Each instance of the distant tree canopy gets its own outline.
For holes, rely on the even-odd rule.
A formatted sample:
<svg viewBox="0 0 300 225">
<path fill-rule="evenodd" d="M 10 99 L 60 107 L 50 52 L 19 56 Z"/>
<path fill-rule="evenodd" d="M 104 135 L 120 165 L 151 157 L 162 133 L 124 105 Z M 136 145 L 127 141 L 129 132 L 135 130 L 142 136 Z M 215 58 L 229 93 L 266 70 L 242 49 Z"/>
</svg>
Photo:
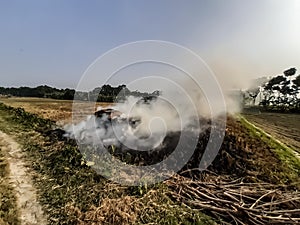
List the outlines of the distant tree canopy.
<svg viewBox="0 0 300 225">
<path fill-rule="evenodd" d="M 300 75 L 296 75 L 296 68 L 291 68 L 284 71 L 282 75 L 278 75 L 273 77 L 255 89 L 259 92 L 255 92 L 252 90 L 247 90 L 248 96 L 254 98 L 253 103 L 254 105 L 255 99 L 259 98 L 259 104 L 269 109 L 279 111 L 289 111 L 300 112 Z"/>
<path fill-rule="evenodd" d="M 299 89 L 300 87 L 300 76 L 299 74 L 293 82 Z"/>
<path fill-rule="evenodd" d="M 130 91 L 125 84 L 114 87 L 108 84 L 106 84 L 101 87 L 98 87 L 91 91 L 87 92 L 77 92 L 73 89 L 65 88 L 67 89 L 59 89 L 44 85 L 32 88 L 30 87 L 23 87 L 13 88 L 15 87 L 10 88 L 0 87 L 0 95 L 8 96 L 25 97 L 51 98 L 55 99 L 70 100 L 76 99 L 79 100 L 84 100 L 104 102 L 109 102 L 125 100 L 126 97 L 130 95 L 141 97 L 151 95 L 158 95 L 159 91 L 156 91 L 151 94 L 144 92 L 134 91 Z"/>
<path fill-rule="evenodd" d="M 275 77 L 270 80 L 269 81 L 265 86 L 265 89 L 268 90 L 272 90 L 274 86 L 274 85 L 279 85 L 281 83 L 286 81 L 287 79 L 287 78 L 281 75 L 279 75 Z M 277 87 L 279 86 L 275 86 Z"/>
<path fill-rule="evenodd" d="M 296 74 L 297 69 L 295 68 L 291 68 L 289 69 L 284 71 L 284 75 L 287 76 L 291 76 Z"/>
<path fill-rule="evenodd" d="M 11 87 L 13 88 L 8 88 L 0 87 L 0 94 L 5 95 L 9 95 L 21 97 L 41 97 L 39 98 L 46 97 L 53 97 L 62 96 L 64 92 L 64 90 L 58 90 L 60 89 L 50 87 L 46 85 L 42 85 L 34 88 L 26 87 L 21 87 L 17 88 Z"/>
</svg>

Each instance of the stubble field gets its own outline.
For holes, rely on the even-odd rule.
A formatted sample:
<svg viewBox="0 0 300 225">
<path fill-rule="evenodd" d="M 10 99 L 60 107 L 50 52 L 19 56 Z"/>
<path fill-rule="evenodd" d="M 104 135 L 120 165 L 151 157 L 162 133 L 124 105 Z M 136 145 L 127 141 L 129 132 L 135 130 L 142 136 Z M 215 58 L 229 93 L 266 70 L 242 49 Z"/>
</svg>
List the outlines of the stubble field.
<svg viewBox="0 0 300 225">
<path fill-rule="evenodd" d="M 0 98 L 0 102 L 2 102 L 10 106 L 17 108 L 19 107 L 24 108 L 25 111 L 36 114 L 41 117 L 45 119 L 50 119 L 54 121 L 59 125 L 63 125 L 72 122 L 72 108 L 73 100 L 59 100 L 44 98 L 30 98 L 12 97 L 10 98 Z M 80 103 L 79 101 L 78 106 L 83 109 L 86 107 L 90 107 L 91 104 L 88 104 L 84 102 Z M 106 107 L 112 104 L 110 103 L 96 103 L 94 108 L 101 106 Z"/>
<path fill-rule="evenodd" d="M 63 138 L 60 134 L 53 131 L 53 124 L 64 124 L 72 119 L 72 101 L 64 101 L 44 99 L 20 98 L 9 98 L 0 100 L 14 109 L 1 104 L 0 110 L 1 122 L 1 130 L 13 136 L 23 147 L 28 165 L 34 173 L 33 179 L 38 191 L 38 199 L 44 210 L 49 224 L 254 224 L 279 223 L 283 224 L 300 222 L 299 213 L 300 204 L 299 185 L 300 166 L 299 161 L 293 154 L 253 127 L 242 117 L 228 117 L 226 133 L 222 146 L 217 157 L 209 168 L 205 171 L 199 172 L 197 166 L 205 148 L 210 133 L 209 129 L 200 135 L 197 147 L 193 156 L 183 170 L 167 180 L 156 185 L 149 186 L 145 184 L 135 187 L 127 187 L 112 182 L 97 174 L 87 164 L 73 141 Z M 154 157 L 143 154 L 131 152 L 132 161 L 123 162 L 135 165 L 151 163 Z M 166 147 L 156 154 L 158 158 L 168 153 L 170 149 Z M 254 122 L 255 116 L 245 115 L 247 119 Z M 11 191 L 11 202 L 16 201 Z M 25 111 L 14 108 L 23 107 Z M 122 155 L 117 157 L 123 160 Z"/>
<path fill-rule="evenodd" d="M 281 141 L 288 146 L 299 153 L 300 153 L 300 114 L 276 113 L 264 112 L 259 113 L 245 113 L 244 116 L 250 121 L 254 124 L 262 129 L 266 132 L 273 136 L 277 139 Z"/>
</svg>

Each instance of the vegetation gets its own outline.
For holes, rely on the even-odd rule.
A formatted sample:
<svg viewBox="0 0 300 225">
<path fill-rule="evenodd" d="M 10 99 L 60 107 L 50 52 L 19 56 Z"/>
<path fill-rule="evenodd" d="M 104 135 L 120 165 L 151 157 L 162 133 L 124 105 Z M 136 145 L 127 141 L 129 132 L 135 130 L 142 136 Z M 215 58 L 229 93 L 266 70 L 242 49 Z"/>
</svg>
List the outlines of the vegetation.
<svg viewBox="0 0 300 225">
<path fill-rule="evenodd" d="M 51 224 L 138 224 L 143 223 L 166 224 L 215 224 L 212 219 L 201 212 L 182 205 L 170 198 L 168 189 L 166 185 L 162 183 L 148 187 L 128 187 L 119 185 L 111 182 L 99 175 L 87 165 L 74 142 L 70 140 L 64 140 L 51 129 L 52 121 L 48 120 L 44 120 L 35 115 L 25 112 L 21 109 L 17 109 L 0 104 L 0 116 L 6 120 L 0 124 L 0 129 L 18 136 L 18 139 L 25 149 L 28 157 L 32 162 L 32 166 L 36 173 L 35 181 L 40 191 L 39 201 L 44 205 Z"/>
<path fill-rule="evenodd" d="M 259 98 L 259 105 L 263 106 L 267 110 L 287 112 L 300 112 L 300 74 L 296 76 L 296 68 L 291 68 L 284 71 L 282 75 L 278 75 L 270 79 L 261 85 L 262 86 L 252 88 L 246 91 L 245 95 L 252 99 L 252 105 L 254 105 L 257 98 Z"/>
<path fill-rule="evenodd" d="M 0 95 L 6 96 L 27 97 L 50 98 L 54 99 L 69 100 L 73 100 L 74 98 L 78 100 L 85 100 L 103 102 L 109 102 L 120 101 L 124 100 L 127 95 L 136 96 L 141 97 L 149 95 L 149 93 L 136 91 L 131 91 L 124 85 L 120 85 L 116 87 L 111 86 L 107 84 L 88 92 L 77 91 L 77 92 L 73 89 L 65 88 L 67 89 L 59 89 L 51 87 L 44 85 L 32 88 L 28 87 L 24 87 L 14 88 L 15 87 L 8 88 L 0 87 Z M 154 91 L 151 95 L 158 95 L 159 91 Z"/>
<path fill-rule="evenodd" d="M 0 87 L 0 94 L 3 95 L 9 96 L 28 97 L 51 98 L 58 99 L 64 99 L 69 100 L 73 99 L 75 91 L 76 90 L 68 89 L 69 88 L 63 89 L 59 89 L 47 86 L 48 85 L 43 85 L 34 88 L 28 87 L 21 87 L 17 88 L 13 87 L 9 88 Z"/>
<path fill-rule="evenodd" d="M 299 177 L 300 171 L 300 161 L 295 154 L 294 151 L 284 144 L 275 139 L 271 136 L 266 133 L 261 129 L 255 126 L 248 121 L 243 117 L 239 117 L 243 125 L 249 130 L 250 134 L 259 138 L 269 146 L 274 149 L 275 153 L 279 156 L 278 157 L 282 162 L 284 164 L 287 171 L 286 170 L 285 174 L 289 175 L 291 180 L 295 180 L 296 182 Z"/>
<path fill-rule="evenodd" d="M 244 124 L 229 117 L 224 141 L 217 158 L 207 171 L 201 172 L 196 170 L 200 158 L 209 136 L 209 129 L 201 135 L 195 153 L 185 169 L 179 174 L 162 183 L 150 186 L 145 184 L 138 187 L 128 187 L 113 183 L 98 174 L 88 166 L 78 149 L 74 141 L 63 138 L 60 133 L 53 129 L 54 123 L 50 120 L 46 120 L 17 108 L 10 107 L 0 104 L 0 115 L 4 120 L 0 125 L 1 129 L 16 135 L 26 151 L 28 159 L 33 162 L 32 166 L 36 173 L 35 181 L 40 191 L 39 196 L 40 202 L 44 205 L 50 224 L 143 224 L 147 223 L 158 224 L 211 224 L 227 222 L 232 223 L 239 221 L 249 224 L 254 224 L 257 219 L 260 223 L 271 222 L 280 222 L 290 220 L 282 212 L 289 211 L 290 217 L 295 218 L 293 210 L 300 206 L 298 189 L 299 172 L 291 168 L 274 153 L 279 146 L 271 146 L 250 130 L 245 128 Z M 153 160 L 152 155 L 148 156 L 142 154 L 138 161 L 143 161 L 145 165 Z M 279 219 L 272 219 L 273 215 L 280 216 Z M 161 154 L 165 153 L 171 149 L 164 149 Z M 287 202 L 281 204 L 283 196 Z M 265 217 L 259 218 L 264 213 Z M 273 207 L 264 207 L 269 205 Z M 272 206 L 273 202 L 276 207 Z"/>
</svg>

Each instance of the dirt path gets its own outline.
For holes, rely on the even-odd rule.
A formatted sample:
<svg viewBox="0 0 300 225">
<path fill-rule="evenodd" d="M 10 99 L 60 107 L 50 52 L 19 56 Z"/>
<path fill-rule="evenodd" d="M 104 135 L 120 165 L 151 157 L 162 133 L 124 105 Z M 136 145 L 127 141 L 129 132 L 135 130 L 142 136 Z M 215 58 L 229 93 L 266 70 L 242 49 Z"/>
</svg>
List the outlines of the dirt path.
<svg viewBox="0 0 300 225">
<path fill-rule="evenodd" d="M 30 174 L 27 169 L 23 158 L 23 154 L 18 143 L 14 141 L 11 137 L 4 133 L 0 131 L 0 145 L 3 150 L 7 153 L 7 160 L 9 167 L 9 177 L 11 185 L 15 190 L 17 199 L 17 206 L 20 216 L 21 225 L 43 225 L 47 224 L 46 219 L 43 213 L 42 209 L 40 205 L 37 201 L 36 191 L 32 183 Z"/>
</svg>

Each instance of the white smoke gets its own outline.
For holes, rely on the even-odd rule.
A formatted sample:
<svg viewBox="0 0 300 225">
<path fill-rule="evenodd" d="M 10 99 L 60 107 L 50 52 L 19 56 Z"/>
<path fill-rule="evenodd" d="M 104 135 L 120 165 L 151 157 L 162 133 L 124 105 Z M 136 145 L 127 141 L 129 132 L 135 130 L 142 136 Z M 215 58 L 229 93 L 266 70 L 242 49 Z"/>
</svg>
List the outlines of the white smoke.
<svg viewBox="0 0 300 225">
<path fill-rule="evenodd" d="M 203 129 L 199 123 L 200 118 L 204 117 L 209 119 L 222 113 L 226 110 L 219 102 L 226 100 L 227 105 L 230 105 L 230 109 L 238 110 L 238 102 L 229 95 L 225 95 L 223 99 L 216 99 L 209 103 L 208 99 L 195 83 L 185 80 L 184 82 L 180 82 L 175 83 L 176 88 L 165 87 L 161 92 L 159 96 L 146 101 L 140 98 L 131 96 L 127 97 L 126 101 L 122 103 L 116 103 L 110 107 L 117 112 L 121 112 L 116 116 L 112 115 L 111 122 L 107 116 L 97 117 L 93 115 L 89 115 L 85 120 L 77 124 L 72 124 L 65 127 L 67 137 L 76 139 L 80 143 L 96 145 L 105 147 L 111 145 L 119 146 L 121 145 L 131 149 L 142 150 L 149 150 L 161 146 L 166 135 L 171 132 L 177 132 L 185 130 L 199 132 Z M 214 107 L 214 112 L 212 112 L 211 107 Z"/>
<path fill-rule="evenodd" d="M 106 114 L 100 118 L 93 115 L 87 116 L 86 120 L 74 125 L 69 125 L 65 126 L 66 136 L 75 139 L 81 143 L 96 145 L 105 147 L 111 145 L 119 146 L 121 144 L 131 149 L 148 150 L 158 147 L 161 145 L 167 133 L 181 131 L 185 129 L 199 131 L 197 124 L 199 120 L 199 112 L 191 97 L 182 91 L 178 91 L 163 92 L 160 96 L 147 99 L 130 96 L 122 103 L 117 103 L 110 108 L 122 114 L 114 117 L 113 113 L 110 121 Z M 96 109 L 101 111 L 101 108 Z"/>
</svg>

